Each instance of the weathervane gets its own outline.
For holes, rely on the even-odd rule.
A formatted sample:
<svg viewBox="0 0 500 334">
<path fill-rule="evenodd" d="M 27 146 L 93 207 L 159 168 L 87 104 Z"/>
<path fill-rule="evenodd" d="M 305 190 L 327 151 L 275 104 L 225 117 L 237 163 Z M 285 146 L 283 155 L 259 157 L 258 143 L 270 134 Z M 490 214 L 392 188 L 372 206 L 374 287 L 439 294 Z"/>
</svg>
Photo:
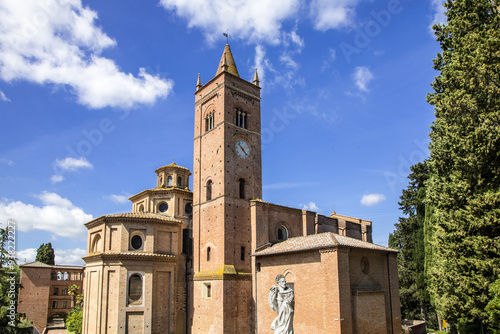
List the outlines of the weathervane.
<svg viewBox="0 0 500 334">
<path fill-rule="evenodd" d="M 227 44 L 229 44 L 228 39 L 228 32 L 223 32 L 223 34 L 226 38 L 227 40 Z"/>
</svg>

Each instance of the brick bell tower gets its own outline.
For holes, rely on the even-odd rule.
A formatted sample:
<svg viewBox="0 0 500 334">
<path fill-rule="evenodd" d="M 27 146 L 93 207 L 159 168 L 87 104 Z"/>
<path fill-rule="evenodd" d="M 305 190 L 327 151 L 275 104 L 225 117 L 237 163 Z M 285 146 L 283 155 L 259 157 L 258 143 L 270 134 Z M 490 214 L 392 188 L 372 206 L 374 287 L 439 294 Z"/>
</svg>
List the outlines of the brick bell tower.
<svg viewBox="0 0 500 334">
<path fill-rule="evenodd" d="M 260 91 L 257 69 L 252 83 L 240 78 L 229 44 L 226 44 L 215 77 L 202 86 L 199 75 L 196 87 L 195 98 L 194 162 L 193 171 L 193 254 L 192 307 L 189 311 L 191 333 L 251 333 L 253 329 L 253 313 L 252 296 L 250 199 L 262 199 Z"/>
</svg>

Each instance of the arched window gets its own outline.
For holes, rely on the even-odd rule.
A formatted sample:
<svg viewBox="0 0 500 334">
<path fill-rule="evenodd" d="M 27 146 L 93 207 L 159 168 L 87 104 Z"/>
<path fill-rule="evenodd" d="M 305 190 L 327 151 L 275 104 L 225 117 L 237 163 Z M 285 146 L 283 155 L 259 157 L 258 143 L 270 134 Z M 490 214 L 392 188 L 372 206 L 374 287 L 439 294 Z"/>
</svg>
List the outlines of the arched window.
<svg viewBox="0 0 500 334">
<path fill-rule="evenodd" d="M 207 261 L 210 261 L 211 259 L 211 249 L 209 246 L 207 249 Z"/>
<path fill-rule="evenodd" d="M 181 187 L 183 186 L 182 183 L 182 177 L 179 176 L 177 179 L 177 187 Z"/>
<path fill-rule="evenodd" d="M 57 273 L 54 271 L 52 271 L 51 274 L 51 280 L 57 280 Z"/>
<path fill-rule="evenodd" d="M 91 251 L 91 253 L 96 253 L 100 251 L 101 249 L 101 238 L 99 234 L 96 234 L 92 242 Z"/>
<path fill-rule="evenodd" d="M 242 199 L 246 198 L 245 197 L 245 180 L 241 178 L 240 180 L 239 178 L 239 197 Z"/>
<path fill-rule="evenodd" d="M 188 203 L 186 203 L 185 206 L 185 214 L 187 215 L 191 215 L 192 213 L 193 208 L 192 207 L 192 203 L 190 202 Z"/>
<path fill-rule="evenodd" d="M 173 181 L 172 176 L 168 176 L 167 181 L 167 187 L 171 187 L 173 184 L 172 185 Z"/>
<path fill-rule="evenodd" d="M 212 199 L 212 182 L 213 181 L 209 180 L 206 185 L 206 200 L 208 201 Z"/>
<path fill-rule="evenodd" d="M 144 205 L 141 204 L 139 207 L 139 212 L 144 212 Z"/>
<path fill-rule="evenodd" d="M 287 227 L 281 226 L 278 229 L 278 234 L 277 232 L 278 240 L 279 241 L 283 241 L 288 239 L 288 232 L 286 228 Z"/>
<path fill-rule="evenodd" d="M 58 272 L 57 275 L 57 280 L 63 280 L 63 273 L 62 272 Z"/>
<path fill-rule="evenodd" d="M 63 280 L 69 280 L 69 276 L 68 272 L 64 272 L 63 276 Z"/>
<path fill-rule="evenodd" d="M 208 115 L 205 119 L 205 131 L 208 131 L 213 129 L 214 127 L 214 113 L 212 110 L 212 112 L 208 114 Z"/>
<path fill-rule="evenodd" d="M 236 125 L 239 127 L 246 129 L 246 118 L 247 114 L 246 113 L 241 111 L 242 110 L 236 110 Z"/>
<path fill-rule="evenodd" d="M 129 281 L 128 292 L 129 299 L 131 302 L 135 302 L 140 300 L 142 296 L 142 279 L 141 275 L 137 274 L 134 274 L 130 276 Z"/>
</svg>

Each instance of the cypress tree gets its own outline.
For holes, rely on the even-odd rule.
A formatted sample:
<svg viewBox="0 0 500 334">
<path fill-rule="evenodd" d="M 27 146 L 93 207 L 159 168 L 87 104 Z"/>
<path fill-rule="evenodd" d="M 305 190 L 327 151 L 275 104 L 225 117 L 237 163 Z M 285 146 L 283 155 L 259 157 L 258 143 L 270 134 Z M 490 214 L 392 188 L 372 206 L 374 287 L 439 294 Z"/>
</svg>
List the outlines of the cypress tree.
<svg viewBox="0 0 500 334">
<path fill-rule="evenodd" d="M 434 92 L 428 95 L 428 102 L 434 106 L 436 119 L 431 127 L 430 159 L 429 164 L 430 178 L 427 184 L 427 202 L 433 209 L 430 244 L 432 251 L 432 262 L 428 264 L 430 291 L 438 313 L 442 318 L 462 328 L 461 333 L 484 331 L 488 315 L 485 309 L 488 302 L 488 287 L 498 277 L 500 266 L 499 239 L 494 239 L 500 235 L 500 31 L 500 18 L 497 4 L 491 0 L 446 0 L 447 24 L 433 27 L 442 50 L 434 61 L 434 69 L 440 72 L 432 84 Z M 478 325 L 473 330 L 472 324 Z"/>
<path fill-rule="evenodd" d="M 428 173 L 427 162 L 414 164 L 411 168 L 411 174 L 407 177 L 410 181 L 408 187 L 403 190 L 399 203 L 400 209 L 405 216 L 399 218 L 399 222 L 395 225 L 396 229 L 390 236 L 389 246 L 399 250 L 398 259 L 398 273 L 400 285 L 400 294 L 402 314 L 403 318 L 412 319 L 421 319 L 426 320 L 428 324 L 435 324 L 435 314 L 432 309 L 427 288 L 427 282 L 425 272 L 425 258 L 426 254 L 424 232 L 424 223 L 426 214 L 425 195 L 425 182 L 428 178 Z"/>
<path fill-rule="evenodd" d="M 49 243 L 40 245 L 40 246 L 37 251 L 36 259 L 35 260 L 49 265 L 53 265 L 55 264 L 54 260 L 55 256 L 54 251 L 50 242 Z"/>
</svg>

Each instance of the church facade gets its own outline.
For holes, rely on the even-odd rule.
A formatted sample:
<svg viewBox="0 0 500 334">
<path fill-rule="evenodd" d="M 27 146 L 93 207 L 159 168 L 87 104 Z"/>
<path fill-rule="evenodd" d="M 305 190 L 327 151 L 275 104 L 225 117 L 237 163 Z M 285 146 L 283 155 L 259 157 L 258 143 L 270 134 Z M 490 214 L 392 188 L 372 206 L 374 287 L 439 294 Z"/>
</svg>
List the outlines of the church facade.
<svg viewBox="0 0 500 334">
<path fill-rule="evenodd" d="M 314 212 L 267 203 L 262 200 L 260 90 L 257 70 L 252 83 L 240 78 L 230 47 L 226 45 L 215 76 L 203 86 L 199 76 L 195 94 L 194 151 L 191 192 L 189 187 L 191 171 L 174 163 L 157 169 L 157 186 L 132 196 L 132 212 L 103 216 L 88 222 L 88 245 L 85 268 L 83 333 L 272 333 L 270 327 L 276 315 L 266 299 L 278 273 L 285 276 L 288 285 L 295 290 L 294 327 L 296 333 L 401 333 L 401 326 L 396 257 L 396 251 L 372 243 L 370 221 L 339 215 L 324 216 Z"/>
</svg>

